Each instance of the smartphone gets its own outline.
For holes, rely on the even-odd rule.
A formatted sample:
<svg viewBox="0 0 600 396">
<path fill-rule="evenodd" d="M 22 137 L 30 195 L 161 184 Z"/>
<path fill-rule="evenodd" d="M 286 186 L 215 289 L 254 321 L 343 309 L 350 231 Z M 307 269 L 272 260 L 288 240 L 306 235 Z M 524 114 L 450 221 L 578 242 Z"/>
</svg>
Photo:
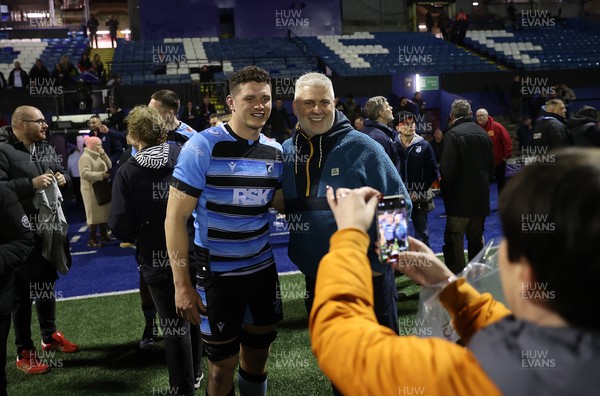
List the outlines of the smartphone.
<svg viewBox="0 0 600 396">
<path fill-rule="evenodd" d="M 399 253 L 408 249 L 408 230 L 407 207 L 404 195 L 397 195 L 395 196 L 387 196 L 380 199 L 376 214 L 376 219 L 378 232 L 379 250 L 379 257 L 382 264 L 391 265 L 397 263 Z"/>
</svg>

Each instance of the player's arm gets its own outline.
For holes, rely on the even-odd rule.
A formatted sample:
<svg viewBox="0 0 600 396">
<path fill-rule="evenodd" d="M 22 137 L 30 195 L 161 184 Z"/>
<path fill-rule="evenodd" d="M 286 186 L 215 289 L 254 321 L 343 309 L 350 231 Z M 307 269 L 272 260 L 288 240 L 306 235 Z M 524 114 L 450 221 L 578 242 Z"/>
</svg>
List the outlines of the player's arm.
<svg viewBox="0 0 600 396">
<path fill-rule="evenodd" d="M 198 198 L 187 194 L 172 186 L 170 187 L 165 224 L 165 229 L 167 249 L 173 275 L 175 288 L 175 304 L 178 315 L 195 325 L 199 324 L 199 316 L 198 309 L 204 311 L 205 309 L 198 294 L 193 286 L 189 271 L 189 258 L 188 251 L 189 247 L 188 234 L 186 224 L 189 217 L 192 213 L 198 202 Z"/>
</svg>

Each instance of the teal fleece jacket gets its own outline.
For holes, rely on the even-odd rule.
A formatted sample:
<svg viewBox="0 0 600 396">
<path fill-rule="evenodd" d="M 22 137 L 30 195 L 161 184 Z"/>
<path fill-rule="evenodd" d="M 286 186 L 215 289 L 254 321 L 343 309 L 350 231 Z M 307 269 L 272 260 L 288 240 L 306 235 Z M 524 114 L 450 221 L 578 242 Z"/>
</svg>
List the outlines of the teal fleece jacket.
<svg viewBox="0 0 600 396">
<path fill-rule="evenodd" d="M 282 186 L 285 200 L 286 214 L 290 236 L 288 248 L 288 254 L 293 263 L 307 276 L 315 278 L 320 260 L 329 250 L 329 239 L 337 229 L 333 215 L 326 201 L 326 185 L 335 189 L 343 187 L 352 189 L 367 186 L 377 189 L 386 196 L 403 194 L 407 199 L 409 219 L 412 208 L 408 193 L 396 168 L 380 145 L 370 137 L 353 129 L 348 120 L 342 113 L 336 110 L 334 125 L 327 133 L 309 138 L 297 129 L 292 137 L 283 143 L 284 170 Z M 386 269 L 380 262 L 372 244 L 368 253 L 372 270 L 376 272 L 382 272 Z M 368 232 L 372 242 L 376 240 L 376 225 L 374 221 Z"/>
</svg>

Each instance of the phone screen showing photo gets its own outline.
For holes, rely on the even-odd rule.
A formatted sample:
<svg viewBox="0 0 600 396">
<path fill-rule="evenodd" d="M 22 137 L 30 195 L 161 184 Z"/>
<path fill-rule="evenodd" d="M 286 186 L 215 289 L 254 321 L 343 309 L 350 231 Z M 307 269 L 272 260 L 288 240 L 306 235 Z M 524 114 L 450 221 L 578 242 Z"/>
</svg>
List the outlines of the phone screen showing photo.
<svg viewBox="0 0 600 396">
<path fill-rule="evenodd" d="M 378 205 L 378 209 L 376 214 L 376 218 L 378 229 L 379 253 L 381 263 L 388 265 L 397 263 L 399 253 L 408 249 L 408 225 L 406 201 L 403 196 L 389 196 L 381 199 Z"/>
</svg>

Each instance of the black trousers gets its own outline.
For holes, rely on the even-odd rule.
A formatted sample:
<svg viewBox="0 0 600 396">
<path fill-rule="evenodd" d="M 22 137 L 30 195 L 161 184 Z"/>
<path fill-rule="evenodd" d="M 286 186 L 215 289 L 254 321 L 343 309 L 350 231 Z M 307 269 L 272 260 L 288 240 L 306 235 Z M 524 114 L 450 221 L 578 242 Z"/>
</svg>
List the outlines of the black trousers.
<svg viewBox="0 0 600 396">
<path fill-rule="evenodd" d="M 171 389 L 171 394 L 184 395 L 194 395 L 194 373 L 199 372 L 202 352 L 202 342 L 199 325 L 195 326 L 191 324 L 177 315 L 175 305 L 175 291 L 172 277 L 147 285 L 160 318 L 159 322 L 163 331 L 165 346 L 165 352 L 169 376 L 169 381 Z"/>
<path fill-rule="evenodd" d="M 444 242 L 443 251 L 445 263 L 452 272 L 457 274 L 463 270 L 466 264 L 464 257 L 464 239 L 466 234 L 468 245 L 468 256 L 469 260 L 473 259 L 482 248 L 484 243 L 483 236 L 485 217 L 467 217 L 447 216 L 444 237 Z"/>
<path fill-rule="evenodd" d="M 55 282 L 57 278 L 57 274 L 53 264 L 42 257 L 41 252 L 41 240 L 36 238 L 36 243 L 33 251 L 28 258 L 24 265 L 19 266 L 15 270 L 16 307 L 12 314 L 17 352 L 34 347 L 31 331 L 32 303 L 34 300 L 37 313 L 42 339 L 49 338 L 56 330 L 56 301 Z"/>
</svg>

